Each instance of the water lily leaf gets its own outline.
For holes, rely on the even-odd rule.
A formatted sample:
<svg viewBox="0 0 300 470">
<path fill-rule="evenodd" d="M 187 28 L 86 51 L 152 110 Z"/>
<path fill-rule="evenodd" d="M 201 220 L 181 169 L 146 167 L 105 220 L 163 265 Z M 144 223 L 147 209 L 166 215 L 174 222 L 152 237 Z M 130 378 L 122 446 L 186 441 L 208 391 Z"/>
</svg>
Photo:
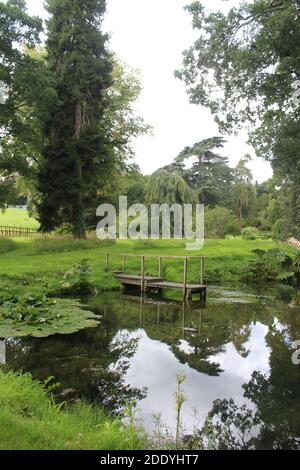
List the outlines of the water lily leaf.
<svg viewBox="0 0 300 470">
<path fill-rule="evenodd" d="M 33 336 L 38 338 L 47 337 L 56 334 L 71 334 L 84 329 L 98 326 L 101 317 L 86 309 L 79 301 L 67 299 L 56 299 L 45 310 L 43 304 L 40 314 L 35 303 L 36 310 L 32 313 L 24 312 L 24 316 L 19 312 L 14 312 L 13 316 L 8 306 L 0 306 L 0 338 Z M 30 302 L 33 300 L 30 297 Z"/>
</svg>

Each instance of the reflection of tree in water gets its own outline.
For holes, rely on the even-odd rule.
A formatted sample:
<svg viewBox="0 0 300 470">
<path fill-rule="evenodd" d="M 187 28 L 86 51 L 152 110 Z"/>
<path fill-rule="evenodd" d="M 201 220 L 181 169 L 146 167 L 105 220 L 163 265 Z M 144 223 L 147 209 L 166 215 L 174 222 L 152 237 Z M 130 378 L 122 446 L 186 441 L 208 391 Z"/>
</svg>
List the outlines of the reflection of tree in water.
<svg viewBox="0 0 300 470">
<path fill-rule="evenodd" d="M 130 359 L 135 353 L 138 343 L 128 332 L 143 328 L 151 339 L 167 344 L 175 356 L 181 363 L 207 375 L 216 376 L 223 372 L 216 356 L 226 350 L 227 345 L 232 344 L 241 357 L 246 358 L 249 354 L 248 344 L 253 326 L 258 322 L 267 327 L 266 344 L 270 351 L 269 365 L 271 370 L 267 377 L 255 371 L 250 382 L 244 385 L 245 395 L 253 404 L 253 408 L 239 408 L 231 400 L 215 402 L 210 418 L 211 423 L 219 419 L 220 427 L 208 426 L 200 432 L 201 439 L 205 436 L 215 442 L 216 448 L 278 448 L 285 449 L 298 447 L 297 437 L 300 433 L 300 367 L 292 364 L 292 342 L 300 339 L 300 313 L 285 307 L 271 308 L 258 304 L 223 304 L 209 305 L 207 309 L 194 308 L 182 310 L 182 304 L 142 304 L 139 299 L 135 302 L 125 301 L 121 304 L 117 296 L 114 301 L 103 302 L 95 309 L 104 317 L 100 328 L 86 330 L 70 336 L 56 336 L 41 340 L 32 338 L 7 343 L 7 358 L 9 367 L 31 372 L 35 378 L 42 380 L 52 375 L 63 385 L 58 391 L 64 399 L 81 396 L 104 405 L 111 410 L 117 410 L 129 399 L 140 400 L 142 392 L 126 384 L 124 378 L 129 366 Z M 229 429 L 236 429 L 229 435 Z"/>
<path fill-rule="evenodd" d="M 223 371 L 218 363 L 208 360 L 210 356 L 217 354 L 225 350 L 221 346 L 213 344 L 213 343 L 209 338 L 196 336 L 195 337 L 189 336 L 188 341 L 188 345 L 192 348 L 192 352 L 186 352 L 182 349 L 182 345 L 179 343 L 172 345 L 171 349 L 174 354 L 181 364 L 187 364 L 193 369 L 210 376 L 216 376 L 220 375 Z"/>
<path fill-rule="evenodd" d="M 130 387 L 125 381 L 125 375 L 129 366 L 129 360 L 136 351 L 137 340 L 125 335 L 118 336 L 118 340 L 114 341 L 117 331 L 113 318 L 103 320 L 98 328 L 85 330 L 73 335 L 65 336 L 56 335 L 45 339 L 28 338 L 7 343 L 7 359 L 8 367 L 15 370 L 22 370 L 31 373 L 35 379 L 43 380 L 52 375 L 61 385 L 57 391 L 58 397 L 64 400 L 79 397 L 101 404 L 111 411 L 117 411 L 129 401 L 137 401 L 144 397 L 145 391 Z"/>
<path fill-rule="evenodd" d="M 245 387 L 245 396 L 250 399 L 256 405 L 262 421 L 264 422 L 264 427 L 261 432 L 260 439 L 261 445 L 268 448 L 273 444 L 279 445 L 283 448 L 299 447 L 300 439 L 300 367 L 292 364 L 292 353 L 293 355 L 292 343 L 300 337 L 300 321 L 299 312 L 293 312 L 287 310 L 278 313 L 278 321 L 274 321 L 268 332 L 266 339 L 267 343 L 271 350 L 270 361 L 270 373 L 268 377 L 258 373 L 253 374 L 251 381 Z M 298 444 L 294 439 L 298 436 Z"/>
<path fill-rule="evenodd" d="M 246 348 L 246 344 L 249 340 L 253 326 L 253 322 L 257 321 L 258 316 L 261 311 L 261 306 L 255 305 L 228 304 L 226 305 L 216 305 L 210 306 L 202 312 L 203 323 L 201 331 L 196 334 L 192 332 L 185 334 L 185 339 L 188 344 L 187 353 L 182 347 L 180 340 L 171 346 L 172 351 L 180 362 L 188 365 L 199 372 L 212 376 L 219 376 L 223 371 L 218 363 L 212 357 L 224 352 L 227 344 L 232 343 L 239 355 L 244 358 L 248 357 L 250 351 Z M 195 327 L 195 322 L 191 319 L 187 318 L 187 323 Z"/>
<path fill-rule="evenodd" d="M 121 313 L 119 302 L 107 302 L 110 316 L 114 310 L 114 318 L 118 318 L 118 324 L 125 328 L 134 330 L 138 327 L 143 328 L 151 339 L 160 341 L 167 345 L 181 364 L 186 364 L 198 372 L 213 376 L 218 376 L 223 372 L 219 364 L 213 357 L 224 352 L 227 344 L 232 343 L 239 355 L 244 358 L 248 357 L 250 352 L 246 345 L 249 340 L 254 322 L 258 321 L 265 309 L 259 304 L 248 304 L 234 303 L 209 305 L 208 308 L 203 309 L 194 304 L 186 305 L 181 303 L 156 302 L 150 301 L 141 302 L 140 298 L 126 295 L 121 302 Z M 185 346 L 181 343 L 186 342 Z"/>
<path fill-rule="evenodd" d="M 291 359 L 293 351 L 291 345 L 300 335 L 300 319 L 299 312 L 293 312 L 285 308 L 283 312 L 276 312 L 276 318 L 269 324 L 269 331 L 266 337 L 267 344 L 271 351 L 269 363 L 271 368 L 268 376 L 255 371 L 249 383 L 244 385 L 245 395 L 256 407 L 252 410 L 245 406 L 238 408 L 232 400 L 217 400 L 214 404 L 206 424 L 198 434 L 203 447 L 208 445 L 220 449 L 228 448 L 243 449 L 300 449 L 300 367 L 293 364 Z"/>
</svg>

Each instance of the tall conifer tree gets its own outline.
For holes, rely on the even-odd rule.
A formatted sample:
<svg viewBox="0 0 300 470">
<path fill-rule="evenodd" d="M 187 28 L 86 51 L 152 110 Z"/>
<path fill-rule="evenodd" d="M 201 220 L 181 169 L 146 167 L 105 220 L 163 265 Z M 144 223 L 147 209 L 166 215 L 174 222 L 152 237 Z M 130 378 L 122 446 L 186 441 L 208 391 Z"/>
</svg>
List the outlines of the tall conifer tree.
<svg viewBox="0 0 300 470">
<path fill-rule="evenodd" d="M 111 59 L 106 46 L 107 37 L 101 30 L 102 19 L 106 9 L 106 0 L 47 0 L 46 7 L 51 16 L 48 22 L 48 38 L 47 42 L 48 58 L 48 65 L 55 77 L 58 99 L 55 110 L 50 113 L 45 125 L 48 142 L 39 174 L 39 189 L 42 195 L 39 210 L 41 229 L 46 232 L 52 230 L 63 222 L 68 222 L 72 224 L 75 237 L 82 238 L 86 237 L 85 216 L 85 206 L 95 198 L 99 175 L 104 171 L 108 159 L 101 122 L 104 110 L 104 90 L 110 86 L 112 66 Z"/>
</svg>

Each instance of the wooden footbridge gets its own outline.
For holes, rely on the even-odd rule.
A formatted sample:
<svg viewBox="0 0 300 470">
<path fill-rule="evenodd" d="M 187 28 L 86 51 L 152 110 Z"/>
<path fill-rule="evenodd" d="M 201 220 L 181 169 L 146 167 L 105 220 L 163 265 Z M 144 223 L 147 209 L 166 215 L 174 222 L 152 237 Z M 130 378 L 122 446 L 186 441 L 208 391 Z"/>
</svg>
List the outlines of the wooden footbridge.
<svg viewBox="0 0 300 470">
<path fill-rule="evenodd" d="M 192 300 L 193 295 L 199 295 L 202 302 L 206 302 L 206 297 L 207 287 L 204 282 L 204 267 L 205 257 L 171 256 L 139 255 L 129 254 L 118 255 L 122 258 L 122 270 L 113 272 L 115 276 L 125 288 L 139 289 L 142 295 L 147 292 L 155 292 L 161 295 L 164 290 L 173 289 L 183 291 L 183 300 Z M 163 261 L 168 259 L 169 260 L 183 260 L 183 282 L 170 282 L 165 280 L 162 275 L 162 267 Z M 188 282 L 188 265 L 191 260 L 199 261 L 199 284 L 192 284 Z M 141 262 L 141 267 L 140 274 L 136 275 L 126 273 L 126 261 L 130 258 L 139 258 Z M 156 259 L 158 262 L 158 276 L 151 276 L 146 272 L 145 265 L 146 259 Z M 106 253 L 106 270 L 110 270 L 110 265 L 111 253 Z"/>
</svg>

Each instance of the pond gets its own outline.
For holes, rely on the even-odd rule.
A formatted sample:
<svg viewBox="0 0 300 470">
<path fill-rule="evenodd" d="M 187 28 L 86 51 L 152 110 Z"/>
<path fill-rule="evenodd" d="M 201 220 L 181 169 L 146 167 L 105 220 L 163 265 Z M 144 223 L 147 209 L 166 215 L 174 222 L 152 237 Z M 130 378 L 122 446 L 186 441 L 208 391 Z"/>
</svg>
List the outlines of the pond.
<svg viewBox="0 0 300 470">
<path fill-rule="evenodd" d="M 206 306 L 196 303 L 187 305 L 174 301 L 157 300 L 149 298 L 141 299 L 132 295 L 116 293 L 107 293 L 89 301 L 91 309 L 102 317 L 100 325 L 71 335 L 57 335 L 43 339 L 25 338 L 5 340 L 7 365 L 10 369 L 28 371 L 37 379 L 43 380 L 52 375 L 60 385 L 56 392 L 58 399 L 69 400 L 81 397 L 102 405 L 114 412 L 119 412 L 132 398 L 137 404 L 136 416 L 148 431 L 153 430 L 155 420 L 153 415 L 159 413 L 165 426 L 173 433 L 175 426 L 175 414 L 174 392 L 176 388 L 176 374 L 183 372 L 186 378 L 183 387 L 187 396 L 183 409 L 182 420 L 187 434 L 202 424 L 216 399 L 233 399 L 238 406 L 245 404 L 251 409 L 259 411 L 265 423 L 276 432 L 281 432 L 283 425 L 293 437 L 300 437 L 300 366 L 293 363 L 292 358 L 294 351 L 292 343 L 300 339 L 300 310 L 266 296 L 257 296 L 250 292 L 242 292 L 212 287 L 208 294 L 208 302 Z"/>
</svg>

